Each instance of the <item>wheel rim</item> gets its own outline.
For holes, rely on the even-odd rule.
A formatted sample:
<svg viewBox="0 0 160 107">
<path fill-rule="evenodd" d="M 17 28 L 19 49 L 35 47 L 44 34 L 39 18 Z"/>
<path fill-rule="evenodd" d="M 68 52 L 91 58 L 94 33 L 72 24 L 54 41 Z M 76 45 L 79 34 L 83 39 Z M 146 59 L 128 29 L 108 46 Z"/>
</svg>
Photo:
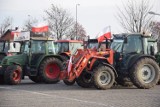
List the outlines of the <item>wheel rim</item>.
<svg viewBox="0 0 160 107">
<path fill-rule="evenodd" d="M 99 78 L 100 82 L 102 85 L 106 85 L 110 83 L 111 79 L 111 74 L 108 72 L 103 71 L 103 72 L 100 73 Z"/>
<path fill-rule="evenodd" d="M 152 82 L 154 80 L 155 76 L 155 69 L 152 65 L 148 64 L 147 64 L 143 66 L 141 70 L 141 74 L 140 72 L 143 82 L 148 83 Z"/>
<path fill-rule="evenodd" d="M 19 81 L 21 77 L 20 71 L 18 70 L 16 70 L 14 71 L 12 76 L 14 81 Z"/>
<path fill-rule="evenodd" d="M 50 64 L 49 63 L 46 67 L 45 72 L 47 77 L 51 79 L 55 79 L 59 76 L 60 72 L 60 69 L 58 65 L 54 63 Z"/>
</svg>

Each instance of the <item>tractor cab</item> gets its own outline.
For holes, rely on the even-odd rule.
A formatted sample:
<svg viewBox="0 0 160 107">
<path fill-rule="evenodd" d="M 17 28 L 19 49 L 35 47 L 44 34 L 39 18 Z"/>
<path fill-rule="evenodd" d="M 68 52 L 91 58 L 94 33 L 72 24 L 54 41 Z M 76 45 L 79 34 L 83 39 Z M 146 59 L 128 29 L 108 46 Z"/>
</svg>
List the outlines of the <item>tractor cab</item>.
<svg viewBox="0 0 160 107">
<path fill-rule="evenodd" d="M 67 58 L 68 60 L 71 54 L 72 56 L 76 51 L 78 49 L 83 49 L 83 42 L 82 41 L 74 40 L 59 40 L 55 42 L 57 49 L 56 48 L 57 53 Z"/>
<path fill-rule="evenodd" d="M 113 42 L 112 42 L 110 47 L 115 51 L 115 60 L 121 60 L 129 57 L 132 56 L 139 54 L 152 55 L 156 54 L 157 52 L 157 45 L 156 41 L 151 39 L 149 36 L 145 36 L 141 34 L 116 34 L 118 35 L 114 35 L 114 37 Z"/>
</svg>

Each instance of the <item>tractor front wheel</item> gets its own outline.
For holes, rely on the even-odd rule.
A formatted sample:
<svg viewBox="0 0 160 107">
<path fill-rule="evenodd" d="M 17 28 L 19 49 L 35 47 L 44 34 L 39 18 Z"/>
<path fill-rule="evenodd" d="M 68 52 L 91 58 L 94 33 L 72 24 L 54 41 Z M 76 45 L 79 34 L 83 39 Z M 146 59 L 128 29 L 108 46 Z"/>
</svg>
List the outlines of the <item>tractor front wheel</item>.
<svg viewBox="0 0 160 107">
<path fill-rule="evenodd" d="M 153 87 L 158 83 L 160 74 L 159 73 L 159 67 L 158 65 L 153 59 L 149 58 L 142 58 L 138 60 L 131 69 L 130 74 L 130 76 L 131 80 L 136 87 L 143 89 L 148 89 Z"/>
<path fill-rule="evenodd" d="M 109 67 L 105 65 L 99 65 L 98 67 L 94 69 L 93 79 L 94 85 L 97 89 L 101 89 L 105 90 L 111 88 L 113 85 L 115 81 L 115 75 L 113 70 Z"/>
<path fill-rule="evenodd" d="M 12 66 L 8 66 L 6 70 L 4 75 L 4 79 L 6 84 L 15 85 L 19 84 L 21 82 L 22 76 L 22 70 L 20 66 L 18 65 L 10 65 Z"/>
<path fill-rule="evenodd" d="M 44 60 L 43 61 L 40 66 L 39 72 L 40 78 L 43 82 L 48 83 L 55 83 L 59 82 L 59 76 L 61 71 L 63 67 L 62 68 L 62 63 L 59 59 L 55 58 L 47 58 Z"/>
</svg>

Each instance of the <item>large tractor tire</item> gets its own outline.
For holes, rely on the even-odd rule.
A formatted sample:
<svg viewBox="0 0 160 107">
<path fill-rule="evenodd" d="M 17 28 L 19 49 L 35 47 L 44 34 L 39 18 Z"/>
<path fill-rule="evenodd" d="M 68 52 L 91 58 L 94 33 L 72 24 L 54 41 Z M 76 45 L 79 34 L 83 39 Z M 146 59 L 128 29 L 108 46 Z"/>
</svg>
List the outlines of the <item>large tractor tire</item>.
<svg viewBox="0 0 160 107">
<path fill-rule="evenodd" d="M 76 83 L 80 86 L 84 88 L 89 88 L 93 86 L 92 74 L 85 72 L 87 71 L 82 71 L 81 75 L 76 79 Z"/>
<path fill-rule="evenodd" d="M 131 81 L 132 81 L 135 86 L 141 89 L 148 89 L 153 87 L 158 83 L 159 77 L 160 76 L 159 73 L 160 73 L 159 70 L 160 70 L 158 65 L 153 59 L 149 58 L 142 58 L 140 59 L 135 63 L 131 69 L 130 74 Z"/>
<path fill-rule="evenodd" d="M 71 81 L 71 82 L 67 80 L 63 80 L 64 83 L 69 86 L 74 84 L 75 82 L 75 80 Z"/>
<path fill-rule="evenodd" d="M 0 75 L 0 84 L 4 84 L 4 76 L 2 75 Z"/>
<path fill-rule="evenodd" d="M 8 66 L 4 74 L 4 79 L 6 84 L 15 85 L 19 84 L 21 82 L 22 76 L 22 68 L 18 65 L 10 65 L 12 66 Z"/>
<path fill-rule="evenodd" d="M 93 80 L 94 85 L 97 89 L 101 89 L 104 90 L 108 89 L 112 87 L 115 81 L 115 75 L 113 70 L 109 67 L 105 65 L 100 65 L 94 69 Z"/>
<path fill-rule="evenodd" d="M 40 66 L 39 73 L 40 79 L 45 83 L 51 84 L 54 83 L 52 84 L 59 82 L 59 76 L 62 69 L 62 63 L 59 59 L 55 58 L 47 58 L 44 60 L 43 61 Z"/>
<path fill-rule="evenodd" d="M 40 77 L 41 76 L 29 76 L 29 79 L 36 83 L 42 83 L 42 81 Z"/>
</svg>

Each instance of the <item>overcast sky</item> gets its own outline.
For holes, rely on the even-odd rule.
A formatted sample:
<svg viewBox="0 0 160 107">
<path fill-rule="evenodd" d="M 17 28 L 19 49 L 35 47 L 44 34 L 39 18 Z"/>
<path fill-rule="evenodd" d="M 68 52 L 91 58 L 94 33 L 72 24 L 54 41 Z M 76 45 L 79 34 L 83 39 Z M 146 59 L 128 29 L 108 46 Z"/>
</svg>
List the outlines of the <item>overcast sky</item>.
<svg viewBox="0 0 160 107">
<path fill-rule="evenodd" d="M 9 16 L 13 18 L 13 24 L 14 28 L 16 26 L 22 27 L 24 23 L 25 20 L 28 19 L 29 16 L 33 18 L 35 17 L 36 18 L 40 20 L 42 20 L 41 17 L 44 16 L 45 16 L 44 10 L 46 10 L 50 8 L 51 6 L 51 4 L 55 4 L 62 7 L 62 8 L 67 9 L 71 13 L 73 17 L 76 17 L 76 4 L 80 4 L 80 6 L 78 6 L 78 13 L 77 11 L 78 17 L 78 22 L 83 25 L 83 26 L 86 30 L 88 35 L 94 37 L 105 27 L 110 25 L 111 27 L 112 33 L 119 33 L 123 32 L 123 31 L 119 25 L 119 24 L 115 17 L 118 10 L 117 11 L 117 6 L 121 8 L 122 6 L 122 1 L 125 3 L 127 0 L 0 0 L 0 22 L 1 24 L 3 19 L 4 21 L 4 18 Z M 160 13 L 160 0 L 149 0 L 154 4 L 154 8 L 153 11 Z M 160 17 L 156 16 L 155 15 L 155 19 L 159 19 L 160 21 Z"/>
</svg>

